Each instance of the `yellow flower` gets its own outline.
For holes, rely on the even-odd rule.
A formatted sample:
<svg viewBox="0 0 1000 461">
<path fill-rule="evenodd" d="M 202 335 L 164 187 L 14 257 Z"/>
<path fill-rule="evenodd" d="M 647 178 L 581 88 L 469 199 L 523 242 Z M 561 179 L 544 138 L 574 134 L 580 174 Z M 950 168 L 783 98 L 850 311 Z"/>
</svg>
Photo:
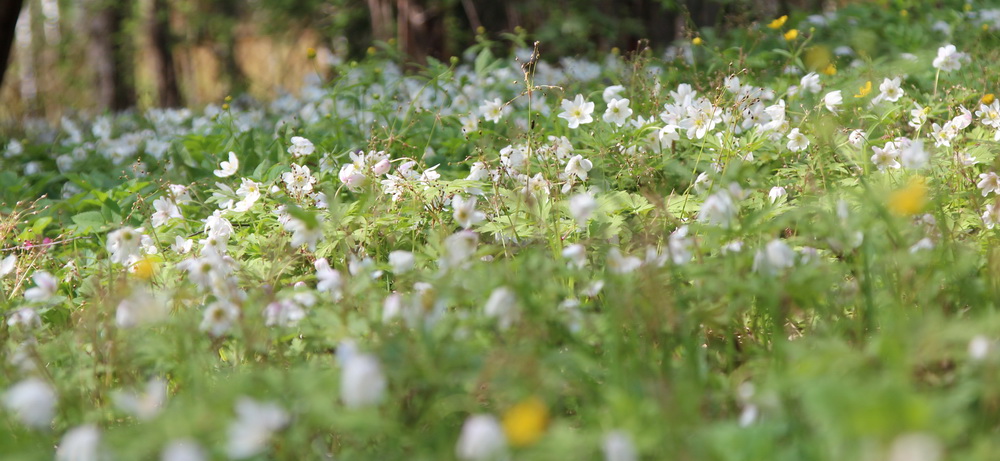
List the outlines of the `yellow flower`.
<svg viewBox="0 0 1000 461">
<path fill-rule="evenodd" d="M 866 96 L 871 92 L 872 88 L 872 83 L 869 79 L 864 85 L 859 88 L 859 93 L 853 96 L 856 98 L 862 98 Z"/>
<path fill-rule="evenodd" d="M 826 75 L 831 76 L 835 75 L 837 72 L 836 66 L 832 63 L 831 63 L 825 67 L 821 72 Z"/>
<path fill-rule="evenodd" d="M 904 9 L 903 8 L 900 12 L 900 15 L 905 18 L 906 17 L 909 15 L 908 10 Z"/>
<path fill-rule="evenodd" d="M 148 280 L 154 276 L 158 270 L 156 263 L 153 259 L 147 257 L 147 258 L 142 259 L 133 264 L 132 269 L 134 275 L 139 278 L 146 280 Z"/>
<path fill-rule="evenodd" d="M 503 416 L 502 423 L 503 429 L 511 445 L 517 447 L 530 445 L 536 442 L 544 433 L 548 424 L 549 416 L 547 407 L 543 401 L 537 397 L 533 397 L 519 403 L 508 410 Z"/>
<path fill-rule="evenodd" d="M 888 208 L 895 214 L 903 216 L 910 216 L 921 212 L 924 208 L 927 202 L 928 189 L 923 178 L 919 176 L 915 176 L 906 186 L 891 193 L 888 199 Z"/>
<path fill-rule="evenodd" d="M 778 29 L 782 27 L 784 25 L 787 20 L 787 15 L 784 15 L 770 22 L 767 26 L 769 28 L 774 29 Z"/>
<path fill-rule="evenodd" d="M 981 102 L 982 104 L 987 105 L 992 104 L 992 103 L 995 99 L 995 95 L 992 93 L 987 93 L 982 97 Z"/>
<path fill-rule="evenodd" d="M 696 46 L 699 46 L 703 44 L 704 42 L 702 38 L 700 37 L 694 37 L 696 38 L 692 39 L 692 44 Z"/>
<path fill-rule="evenodd" d="M 784 39 L 787 41 L 792 41 L 796 39 L 797 39 L 798 35 L 799 34 L 797 29 L 791 29 L 784 34 Z"/>
<path fill-rule="evenodd" d="M 306 49 L 306 54 L 308 59 L 315 59 L 317 54 L 316 48 L 310 47 Z"/>
</svg>

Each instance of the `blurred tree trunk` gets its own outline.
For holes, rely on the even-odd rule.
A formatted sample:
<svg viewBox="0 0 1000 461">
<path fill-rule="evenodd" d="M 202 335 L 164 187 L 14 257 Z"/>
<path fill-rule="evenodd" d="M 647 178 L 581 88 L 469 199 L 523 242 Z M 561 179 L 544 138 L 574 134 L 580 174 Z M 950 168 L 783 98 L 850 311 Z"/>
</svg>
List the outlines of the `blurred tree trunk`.
<svg viewBox="0 0 1000 461">
<path fill-rule="evenodd" d="M 23 0 L 0 0 L 0 88 L 3 82 L 14 41 L 16 24 L 23 4 Z"/>
<path fill-rule="evenodd" d="M 214 4 L 218 8 L 217 12 L 221 14 L 231 26 L 229 31 L 223 34 L 220 40 L 215 41 L 214 48 L 224 68 L 224 74 L 229 76 L 230 84 L 229 94 L 243 94 L 249 87 L 249 81 L 236 59 L 237 27 L 241 16 L 240 11 L 240 5 L 244 0 L 209 0 L 209 4 Z"/>
<path fill-rule="evenodd" d="M 150 23 L 150 33 L 153 50 L 153 59 L 157 70 L 155 75 L 160 107 L 178 107 L 182 105 L 181 97 L 178 86 L 173 56 L 173 45 L 174 41 L 170 29 L 170 13 L 169 6 L 165 0 L 152 0 L 152 15 Z"/>
<path fill-rule="evenodd" d="M 90 63 L 96 71 L 98 82 L 98 101 L 103 108 L 118 111 L 125 110 L 135 104 L 135 94 L 131 73 L 133 69 L 128 58 L 125 43 L 127 39 L 123 32 L 123 27 L 130 2 L 95 0 L 90 2 L 88 14 L 89 50 Z"/>
</svg>

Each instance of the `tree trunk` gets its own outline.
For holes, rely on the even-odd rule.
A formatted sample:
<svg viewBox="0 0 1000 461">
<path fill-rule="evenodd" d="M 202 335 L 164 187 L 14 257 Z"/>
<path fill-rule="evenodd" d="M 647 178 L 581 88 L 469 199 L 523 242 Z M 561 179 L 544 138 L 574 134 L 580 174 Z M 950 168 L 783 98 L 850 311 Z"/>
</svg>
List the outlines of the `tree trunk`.
<svg viewBox="0 0 1000 461">
<path fill-rule="evenodd" d="M 2 87 L 3 80 L 5 75 L 14 41 L 16 24 L 23 4 L 23 0 L 0 0 L 0 87 Z"/>
<path fill-rule="evenodd" d="M 129 2 L 106 1 L 98 0 L 89 13 L 88 31 L 90 36 L 89 53 L 91 63 L 97 73 L 98 85 L 98 100 L 101 107 L 115 111 L 124 110 L 134 105 L 135 93 L 131 76 L 132 67 L 127 58 L 127 52 L 124 45 L 123 25 Z"/>
<path fill-rule="evenodd" d="M 178 107 L 182 105 L 181 97 L 178 86 L 172 51 L 173 47 L 173 40 L 170 30 L 170 15 L 169 6 L 165 0 L 152 0 L 152 15 L 150 23 L 150 33 L 153 50 L 153 58 L 156 68 L 156 78 L 159 103 L 160 107 Z"/>
</svg>

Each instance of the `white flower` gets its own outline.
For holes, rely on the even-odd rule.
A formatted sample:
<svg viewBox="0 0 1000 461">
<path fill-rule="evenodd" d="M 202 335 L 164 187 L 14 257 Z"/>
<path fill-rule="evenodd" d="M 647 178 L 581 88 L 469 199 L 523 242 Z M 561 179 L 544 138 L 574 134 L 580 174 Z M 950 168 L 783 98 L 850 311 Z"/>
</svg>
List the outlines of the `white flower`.
<svg viewBox="0 0 1000 461">
<path fill-rule="evenodd" d="M 791 151 L 796 152 L 804 150 L 809 146 L 810 142 L 806 136 L 799 132 L 799 128 L 794 128 L 788 133 L 787 137 L 788 141 L 787 146 Z"/>
<path fill-rule="evenodd" d="M 479 124 L 479 120 L 477 116 L 471 114 L 459 118 L 459 122 L 461 123 L 461 130 L 463 134 L 468 134 L 474 132 L 478 129 Z"/>
<path fill-rule="evenodd" d="M 231 423 L 228 429 L 228 439 L 226 447 L 226 453 L 230 458 L 241 459 L 251 457 L 263 452 L 267 447 L 274 433 L 281 429 L 289 423 L 290 417 L 287 412 L 275 403 L 259 403 L 247 397 L 241 397 L 236 405 L 237 420 Z"/>
<path fill-rule="evenodd" d="M 980 109 L 976 111 L 975 115 L 980 118 L 983 124 L 989 126 L 1000 129 L 1000 100 L 994 100 L 989 106 L 981 104 Z"/>
<path fill-rule="evenodd" d="M 979 361 L 985 359 L 991 350 L 995 347 L 993 341 L 982 335 L 977 335 L 971 339 L 968 345 L 968 354 L 973 361 Z"/>
<path fill-rule="evenodd" d="M 383 399 L 387 383 L 378 360 L 375 356 L 368 354 L 352 354 L 344 361 L 341 376 L 341 398 L 347 408 L 358 408 L 377 404 Z"/>
<path fill-rule="evenodd" d="M 886 461 L 940 461 L 943 456 L 943 448 L 940 442 L 931 435 L 918 433 L 910 433 L 898 436 L 893 442 Z"/>
<path fill-rule="evenodd" d="M 405 273 L 413 269 L 415 265 L 415 258 L 412 252 L 400 250 L 390 252 L 388 256 L 388 261 L 394 274 L 400 274 Z"/>
<path fill-rule="evenodd" d="M 13 273 L 16 268 L 17 257 L 13 254 L 12 254 L 0 261 L 0 279 L 1 279 L 10 274 Z"/>
<path fill-rule="evenodd" d="M 822 87 L 820 82 L 820 78 L 818 74 L 814 72 L 810 72 L 801 78 L 800 85 L 803 91 L 808 91 L 812 93 L 817 93 L 821 91 Z"/>
<path fill-rule="evenodd" d="M 111 255 L 112 263 L 127 264 L 130 259 L 138 256 L 141 244 L 141 236 L 139 232 L 129 227 L 124 227 L 108 234 L 107 241 L 107 249 Z"/>
<path fill-rule="evenodd" d="M 43 380 L 36 378 L 27 378 L 10 387 L 2 396 L 2 402 L 4 407 L 18 418 L 25 425 L 37 428 L 48 428 L 54 416 L 58 398 L 54 389 Z"/>
<path fill-rule="evenodd" d="M 492 101 L 488 100 L 483 103 L 479 108 L 480 113 L 485 120 L 495 122 L 493 123 L 498 123 L 505 113 L 505 106 L 503 102 L 500 98 L 494 98 Z"/>
<path fill-rule="evenodd" d="M 209 459 L 207 454 L 201 446 L 194 439 L 179 439 L 170 442 L 163 450 L 160 457 L 161 461 L 206 461 Z"/>
<path fill-rule="evenodd" d="M 288 153 L 297 158 L 310 155 L 315 151 L 315 147 L 311 141 L 303 137 L 293 136 L 290 140 L 292 144 L 287 150 Z"/>
<path fill-rule="evenodd" d="M 456 447 L 456 457 L 464 461 L 489 461 L 498 459 L 503 456 L 507 446 L 506 438 L 498 420 L 493 415 L 480 414 L 469 416 L 463 425 Z"/>
<path fill-rule="evenodd" d="M 728 190 L 724 190 L 715 193 L 706 198 L 699 211 L 697 218 L 698 222 L 703 222 L 727 228 L 736 216 L 737 211 L 737 207 L 731 195 Z"/>
<path fill-rule="evenodd" d="M 582 95 L 578 94 L 573 101 L 563 99 L 561 103 L 563 111 L 557 117 L 567 120 L 569 129 L 576 129 L 582 124 L 587 124 L 593 122 L 592 114 L 596 105 L 592 102 L 585 101 Z"/>
<path fill-rule="evenodd" d="M 919 128 L 926 122 L 928 113 L 930 109 L 922 106 L 918 103 L 914 102 L 915 108 L 910 110 L 911 119 L 908 123 L 908 125 L 914 128 Z"/>
<path fill-rule="evenodd" d="M 850 145 L 856 148 L 860 148 L 865 141 L 867 137 L 867 133 L 863 130 L 859 129 L 855 129 L 849 134 L 848 141 Z"/>
<path fill-rule="evenodd" d="M 605 103 L 610 103 L 612 100 L 619 99 L 621 94 L 625 90 L 624 86 L 620 85 L 614 85 L 606 88 L 602 93 L 602 97 Z"/>
<path fill-rule="evenodd" d="M 578 268 L 583 268 L 586 263 L 586 248 L 581 244 L 572 244 L 563 249 L 562 256 L 570 261 L 571 264 Z"/>
<path fill-rule="evenodd" d="M 843 103 L 843 99 L 841 90 L 836 90 L 826 94 L 823 99 L 823 102 L 827 110 L 837 114 L 839 106 Z"/>
<path fill-rule="evenodd" d="M 518 318 L 517 300 L 513 291 L 506 287 L 497 287 L 491 294 L 484 307 L 484 312 L 487 317 L 498 319 L 498 326 L 501 330 L 505 330 L 511 326 Z"/>
<path fill-rule="evenodd" d="M 315 301 L 315 296 L 308 292 L 300 292 L 295 295 L 295 299 L 289 300 L 279 300 L 269 303 L 264 309 L 262 313 L 264 317 L 266 326 L 271 327 L 275 326 L 284 327 L 294 326 L 306 316 L 305 307 L 311 306 Z"/>
<path fill-rule="evenodd" d="M 168 197 L 161 197 L 153 201 L 153 206 L 155 210 L 151 217 L 152 224 L 154 228 L 160 227 L 172 218 L 184 219 L 177 205 Z"/>
<path fill-rule="evenodd" d="M 903 167 L 911 169 L 920 169 L 928 167 L 930 155 L 924 148 L 924 144 L 922 140 L 917 140 L 904 145 L 901 151 L 900 156 L 901 163 Z"/>
<path fill-rule="evenodd" d="M 473 196 L 467 199 L 463 199 L 460 195 L 455 195 L 452 200 L 453 216 L 456 222 L 465 229 L 469 229 L 474 225 L 484 220 L 486 216 L 484 213 L 475 209 L 477 197 Z"/>
<path fill-rule="evenodd" d="M 186 239 L 182 236 L 179 235 L 175 237 L 175 242 L 171 245 L 171 249 L 175 252 L 181 254 L 186 254 L 192 250 L 194 241 L 190 239 Z"/>
<path fill-rule="evenodd" d="M 987 204 L 984 212 L 982 216 L 984 223 L 988 229 L 993 229 L 996 224 L 1000 222 L 1000 203 L 995 201 Z"/>
<path fill-rule="evenodd" d="M 781 186 L 775 186 L 770 189 L 768 196 L 771 203 L 775 203 L 779 199 L 787 195 L 787 192 L 785 188 Z"/>
<path fill-rule="evenodd" d="M 148 288 L 140 285 L 132 289 L 131 293 L 118 304 L 116 311 L 116 325 L 121 328 L 127 328 L 156 322 L 165 318 L 169 312 L 169 306 L 162 296 L 158 296 L 150 292 Z"/>
<path fill-rule="evenodd" d="M 56 461 L 97 461 L 99 458 L 99 452 L 101 435 L 99 430 L 95 425 L 88 424 L 76 427 L 66 432 L 57 447 L 55 457 Z"/>
<path fill-rule="evenodd" d="M 684 264 L 690 261 L 692 257 L 691 247 L 693 244 L 693 239 L 688 236 L 689 230 L 687 225 L 682 225 L 669 235 L 668 240 L 668 248 L 672 262 L 677 265 Z"/>
<path fill-rule="evenodd" d="M 879 87 L 880 91 L 879 99 L 891 102 L 897 102 L 904 94 L 900 87 L 901 83 L 901 77 L 897 77 L 892 79 L 885 78 Z"/>
<path fill-rule="evenodd" d="M 224 161 L 220 162 L 220 169 L 214 171 L 215 176 L 222 178 L 223 177 L 228 177 L 234 175 L 237 171 L 239 167 L 239 162 L 237 157 L 235 153 L 231 151 L 228 153 L 229 161 Z"/>
<path fill-rule="evenodd" d="M 996 193 L 1000 190 L 1000 177 L 994 172 L 990 171 L 979 175 L 980 180 L 977 184 L 977 187 L 982 190 L 982 196 L 985 197 L 991 192 Z"/>
<path fill-rule="evenodd" d="M 633 272 L 642 265 L 642 260 L 635 256 L 624 256 L 617 247 L 613 247 L 608 251 L 607 258 L 607 265 L 608 269 L 617 274 L 625 274 Z"/>
<path fill-rule="evenodd" d="M 318 282 L 316 288 L 318 291 L 327 292 L 331 294 L 335 300 L 339 300 L 342 295 L 341 289 L 343 284 L 341 274 L 337 271 L 331 268 L 326 258 L 320 258 L 315 261 L 314 265 L 316 269 L 316 274 Z"/>
<path fill-rule="evenodd" d="M 282 180 L 285 184 L 288 191 L 293 197 L 300 198 L 313 191 L 313 185 L 318 180 L 310 174 L 310 170 L 308 166 L 301 166 L 297 164 L 291 164 L 291 171 L 282 173 Z"/>
<path fill-rule="evenodd" d="M 795 260 L 795 253 L 789 246 L 779 239 L 774 239 L 766 245 L 764 249 L 758 251 L 755 256 L 753 266 L 754 271 L 774 275 L 786 268 L 793 267 Z"/>
<path fill-rule="evenodd" d="M 602 449 L 604 456 L 604 461 L 638 461 L 638 454 L 630 436 L 626 432 L 617 430 L 609 433 L 603 438 Z"/>
<path fill-rule="evenodd" d="M 440 262 L 442 268 L 450 268 L 462 266 L 475 252 L 478 246 L 478 236 L 474 231 L 464 230 L 456 233 L 446 238 L 444 242 L 444 257 Z"/>
<path fill-rule="evenodd" d="M 44 302 L 55 296 L 58 286 L 58 280 L 53 276 L 47 272 L 43 271 L 37 271 L 31 276 L 36 286 L 25 291 L 24 298 L 29 301 L 36 302 Z"/>
<path fill-rule="evenodd" d="M 284 226 L 286 231 L 292 232 L 291 247 L 298 248 L 304 245 L 308 247 L 310 251 L 315 251 L 316 245 L 323 236 L 323 229 L 320 224 L 322 215 L 314 216 L 315 222 L 308 222 L 293 216 L 288 221 Z"/>
<path fill-rule="evenodd" d="M 950 44 L 939 48 L 936 58 L 933 61 L 933 67 L 945 72 L 949 72 L 961 69 L 961 61 L 968 58 L 966 54 L 958 51 L 954 45 Z"/>
<path fill-rule="evenodd" d="M 625 125 L 626 122 L 633 112 L 629 105 L 629 99 L 615 99 L 607 103 L 609 104 L 603 116 L 604 122 L 613 123 L 620 127 Z"/>
<path fill-rule="evenodd" d="M 41 319 L 35 309 L 28 307 L 24 307 L 19 309 L 14 310 L 9 316 L 6 323 L 11 328 L 18 328 L 24 330 L 29 330 L 37 328 L 41 326 Z"/>
<path fill-rule="evenodd" d="M 236 195 L 242 198 L 242 199 L 234 205 L 233 210 L 237 212 L 243 212 L 249 210 L 256 202 L 261 197 L 260 184 L 247 178 L 241 178 L 241 186 L 236 190 Z"/>
<path fill-rule="evenodd" d="M 162 410 L 167 398 L 167 382 L 159 378 L 154 378 L 147 383 L 144 392 L 117 392 L 111 395 L 117 408 L 135 417 L 140 420 L 150 420 L 159 414 Z"/>
<path fill-rule="evenodd" d="M 567 163 L 565 171 L 567 175 L 573 175 L 584 181 L 588 178 L 588 172 L 592 169 L 593 165 L 591 161 L 585 159 L 580 155 L 572 156 Z"/>
<path fill-rule="evenodd" d="M 884 171 L 886 168 L 899 169 L 901 166 L 897 159 L 899 155 L 899 151 L 894 142 L 889 142 L 882 148 L 875 146 L 872 147 L 874 153 L 871 158 L 871 161 L 877 166 L 879 171 Z"/>
<path fill-rule="evenodd" d="M 216 301 L 206 307 L 200 327 L 201 331 L 207 331 L 211 336 L 218 337 L 228 332 L 239 316 L 239 311 L 237 307 L 225 301 Z"/>
<path fill-rule="evenodd" d="M 591 194 L 587 193 L 582 193 L 571 197 L 568 204 L 570 215 L 576 220 L 580 227 L 584 227 L 586 223 L 598 206 L 597 202 Z"/>
</svg>

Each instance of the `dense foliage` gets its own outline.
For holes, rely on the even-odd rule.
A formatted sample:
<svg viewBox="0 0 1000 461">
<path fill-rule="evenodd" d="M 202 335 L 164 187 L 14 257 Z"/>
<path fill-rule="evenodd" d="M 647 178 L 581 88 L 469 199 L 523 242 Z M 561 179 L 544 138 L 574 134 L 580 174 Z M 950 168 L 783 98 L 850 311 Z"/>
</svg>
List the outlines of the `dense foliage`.
<svg viewBox="0 0 1000 461">
<path fill-rule="evenodd" d="M 0 314 L 0 457 L 7 459 L 495 459 L 902 460 L 993 459 L 1000 412 L 998 332 L 1000 179 L 996 172 L 1000 117 L 996 88 L 1000 8 L 888 10 L 857 4 L 832 14 L 778 19 L 721 37 L 706 33 L 667 51 L 570 59 L 545 56 L 543 44 L 498 57 L 485 39 L 461 58 L 408 75 L 378 49 L 363 61 L 339 64 L 331 81 L 311 80 L 303 92 L 265 103 L 239 97 L 199 110 L 153 110 L 48 123 L 26 119 L 19 133 L 7 133 L 0 165 Z"/>
</svg>

